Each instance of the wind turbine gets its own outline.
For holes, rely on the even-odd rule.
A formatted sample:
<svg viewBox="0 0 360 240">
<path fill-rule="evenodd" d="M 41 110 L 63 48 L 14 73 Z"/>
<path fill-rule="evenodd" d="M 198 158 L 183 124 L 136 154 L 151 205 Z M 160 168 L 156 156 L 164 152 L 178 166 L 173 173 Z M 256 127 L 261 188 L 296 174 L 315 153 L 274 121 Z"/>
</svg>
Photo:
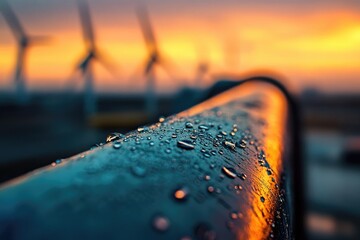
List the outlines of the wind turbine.
<svg viewBox="0 0 360 240">
<path fill-rule="evenodd" d="M 208 62 L 204 61 L 200 61 L 202 62 L 199 62 L 196 69 L 196 73 L 195 86 L 200 89 L 201 88 L 204 81 L 209 72 L 209 66 Z"/>
<path fill-rule="evenodd" d="M 204 82 L 205 79 L 206 81 L 209 76 L 210 64 L 210 59 L 209 54 L 210 52 L 207 46 L 203 44 L 196 46 L 197 52 L 197 64 L 195 68 L 195 76 L 194 87 L 200 90 L 203 86 Z"/>
<path fill-rule="evenodd" d="M 17 53 L 16 64 L 14 74 L 14 81 L 15 89 L 17 97 L 17 101 L 20 103 L 25 103 L 28 99 L 28 95 L 26 90 L 25 65 L 26 58 L 28 51 L 29 47 L 35 44 L 43 42 L 47 38 L 38 36 L 29 36 L 25 31 L 15 13 L 7 2 L 7 1 L 3 0 L 0 5 L 0 9 L 7 23 L 11 29 L 16 39 L 17 43 Z"/>
<path fill-rule="evenodd" d="M 155 81 L 156 83 L 155 67 L 160 66 L 168 75 L 172 75 L 170 70 L 168 62 L 165 61 L 163 55 L 160 54 L 158 46 L 155 37 L 146 8 L 138 8 L 137 14 L 138 18 L 141 28 L 142 32 L 147 48 L 148 54 L 143 71 L 144 76 L 146 79 L 146 110 L 149 117 L 151 118 L 156 116 L 158 112 L 158 108 L 156 96 L 156 90 Z"/>
<path fill-rule="evenodd" d="M 95 42 L 95 35 L 93 29 L 90 13 L 90 10 L 86 0 L 77 0 L 78 8 L 82 27 L 83 31 L 83 36 L 86 48 L 86 52 L 84 56 L 79 60 L 76 66 L 75 70 L 80 72 L 84 81 L 84 110 L 86 115 L 91 115 L 95 113 L 97 109 L 96 102 L 96 97 L 94 91 L 94 87 L 93 64 L 95 60 L 99 63 L 109 71 L 113 74 L 113 69 L 112 65 L 107 62 L 102 53 L 101 55 Z"/>
</svg>

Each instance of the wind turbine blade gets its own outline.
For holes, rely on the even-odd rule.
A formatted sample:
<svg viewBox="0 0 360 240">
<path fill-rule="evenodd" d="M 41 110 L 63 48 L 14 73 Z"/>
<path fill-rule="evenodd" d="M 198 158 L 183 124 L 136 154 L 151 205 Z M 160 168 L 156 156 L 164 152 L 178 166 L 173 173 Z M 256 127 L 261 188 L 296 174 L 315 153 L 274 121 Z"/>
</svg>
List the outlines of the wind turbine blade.
<svg viewBox="0 0 360 240">
<path fill-rule="evenodd" d="M 52 41 L 53 39 L 51 37 L 45 36 L 30 36 L 29 38 L 30 44 L 44 44 L 44 43 L 46 44 Z"/>
<path fill-rule="evenodd" d="M 148 60 L 145 66 L 144 74 L 147 76 L 149 74 L 150 74 L 151 71 L 156 63 L 157 63 L 154 59 L 150 58 L 149 61 Z"/>
<path fill-rule="evenodd" d="M 148 13 L 145 7 L 143 7 L 137 9 L 137 15 L 141 28 L 143 36 L 147 46 L 148 50 L 150 53 L 157 52 L 157 46 L 156 41 L 153 30 L 152 29 Z"/>
<path fill-rule="evenodd" d="M 0 9 L 6 21 L 12 30 L 15 36 L 18 40 L 25 37 L 25 33 L 24 30 L 21 25 L 19 20 L 7 1 L 3 0 L 0 5 Z"/>
<path fill-rule="evenodd" d="M 118 74 L 117 69 L 114 64 L 110 61 L 108 56 L 105 56 L 102 52 L 101 54 L 97 52 L 96 59 L 102 66 L 103 67 L 111 74 L 114 78 L 119 79 L 119 75 Z"/>
<path fill-rule="evenodd" d="M 95 45 L 94 34 L 92 24 L 89 7 L 87 1 L 85 0 L 79 0 L 77 1 L 78 5 L 79 13 L 81 21 L 81 25 L 82 25 L 84 39 L 90 49 L 94 49 Z"/>
<path fill-rule="evenodd" d="M 145 62 L 143 63 L 142 63 L 136 66 L 136 67 L 133 72 L 132 72 L 128 78 L 129 84 L 133 82 L 138 81 L 140 79 L 144 78 L 144 69 L 145 69 L 147 64 L 149 63 Z"/>
<path fill-rule="evenodd" d="M 77 66 L 76 64 L 76 68 L 80 70 L 81 72 L 85 72 L 90 61 L 90 57 L 91 59 L 90 55 L 85 55 L 85 57 L 84 57 L 79 60 Z"/>
<path fill-rule="evenodd" d="M 172 80 L 173 80 L 177 81 L 178 79 L 174 76 L 176 75 L 175 72 L 176 72 L 175 70 L 176 68 L 174 63 L 167 58 L 162 57 L 160 61 L 159 60 L 159 65 L 165 72 L 170 78 Z"/>
</svg>

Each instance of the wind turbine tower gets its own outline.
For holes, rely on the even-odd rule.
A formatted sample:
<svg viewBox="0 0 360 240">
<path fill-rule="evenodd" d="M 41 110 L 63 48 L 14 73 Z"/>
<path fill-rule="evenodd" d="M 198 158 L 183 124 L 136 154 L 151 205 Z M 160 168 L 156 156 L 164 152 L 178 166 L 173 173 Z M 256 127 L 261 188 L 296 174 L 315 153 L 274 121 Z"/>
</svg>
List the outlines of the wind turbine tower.
<svg viewBox="0 0 360 240">
<path fill-rule="evenodd" d="M 38 36 L 30 36 L 26 33 L 19 20 L 15 13 L 10 6 L 7 1 L 4 0 L 0 2 L 0 9 L 7 23 L 11 29 L 17 42 L 17 52 L 16 63 L 14 73 L 14 83 L 17 101 L 22 104 L 27 102 L 29 97 L 26 88 L 25 67 L 27 54 L 30 47 L 35 44 L 43 42 L 45 38 Z"/>
<path fill-rule="evenodd" d="M 108 70 L 111 71 L 112 67 L 100 53 L 97 46 L 95 42 L 95 36 L 91 19 L 89 7 L 85 0 L 77 0 L 78 6 L 82 29 L 83 29 L 83 36 L 86 48 L 86 53 L 80 60 L 76 66 L 76 70 L 80 72 L 84 81 L 84 111 L 87 116 L 92 115 L 97 111 L 96 97 L 95 94 L 94 85 L 93 66 L 96 61 L 102 65 Z"/>
<path fill-rule="evenodd" d="M 170 72 L 168 68 L 167 63 L 164 59 L 159 50 L 153 30 L 150 21 L 148 13 L 146 8 L 138 8 L 137 14 L 138 18 L 146 45 L 148 53 L 143 72 L 144 76 L 146 80 L 146 110 L 149 118 L 154 118 L 158 113 L 158 105 L 156 95 L 156 78 L 155 67 L 160 66 L 168 73 Z"/>
</svg>

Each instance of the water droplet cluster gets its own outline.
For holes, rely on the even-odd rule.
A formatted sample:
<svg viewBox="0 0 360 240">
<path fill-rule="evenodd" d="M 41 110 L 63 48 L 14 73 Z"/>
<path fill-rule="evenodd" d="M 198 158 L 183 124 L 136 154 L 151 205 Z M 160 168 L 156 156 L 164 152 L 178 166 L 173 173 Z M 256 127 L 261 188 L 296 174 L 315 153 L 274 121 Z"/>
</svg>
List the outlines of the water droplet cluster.
<svg viewBox="0 0 360 240">
<path fill-rule="evenodd" d="M 191 206 L 196 203 L 200 206 L 215 202 L 227 211 L 227 217 L 224 221 L 227 231 L 234 233 L 234 229 L 246 220 L 248 212 L 243 212 L 233 199 L 242 199 L 243 195 L 251 193 L 255 195 L 254 200 L 259 206 L 255 207 L 260 212 L 273 200 L 264 190 L 254 187 L 256 179 L 253 172 L 259 172 L 269 186 L 277 186 L 279 204 L 283 203 L 285 196 L 279 187 L 278 176 L 269 164 L 261 138 L 265 134 L 251 124 L 254 117 L 245 111 L 235 114 L 225 109 L 219 110 L 215 109 L 190 118 L 181 118 L 171 117 L 167 119 L 161 117 L 153 126 L 140 127 L 128 134 L 112 133 L 106 138 L 106 143 L 96 145 L 94 151 L 100 149 L 108 151 L 110 160 L 106 163 L 98 161 L 93 163 L 100 172 L 105 169 L 112 172 L 121 186 L 122 179 L 133 178 L 132 183 L 147 183 L 140 186 L 141 191 L 134 191 L 128 198 L 134 202 L 149 201 L 156 202 L 156 196 L 167 196 L 167 201 L 172 201 L 175 207 L 182 207 Z M 175 228 L 171 213 L 157 205 L 159 209 L 154 209 L 152 216 L 148 216 L 152 227 L 155 232 L 166 234 Z M 205 219 L 192 227 L 192 232 L 184 232 L 182 239 L 216 239 L 219 235 L 213 228 L 209 219 Z M 280 210 L 273 215 L 280 220 L 284 220 L 284 212 Z M 231 102 L 228 109 L 238 109 L 237 105 L 232 106 Z M 54 167 L 62 162 L 54 162 Z M 118 201 L 128 201 L 122 198 Z M 91 162 L 91 158 L 85 160 Z"/>
</svg>

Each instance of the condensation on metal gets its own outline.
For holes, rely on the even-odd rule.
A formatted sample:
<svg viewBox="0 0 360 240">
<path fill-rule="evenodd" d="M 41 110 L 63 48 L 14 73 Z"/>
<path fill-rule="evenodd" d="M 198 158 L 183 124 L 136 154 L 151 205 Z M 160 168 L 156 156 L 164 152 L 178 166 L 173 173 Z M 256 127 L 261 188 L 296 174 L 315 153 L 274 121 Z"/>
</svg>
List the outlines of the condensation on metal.
<svg viewBox="0 0 360 240">
<path fill-rule="evenodd" d="M 155 239 L 159 238 L 178 239 L 185 237 L 193 239 L 255 239 L 272 238 L 285 239 L 291 237 L 286 195 L 283 187 L 284 145 L 286 129 L 287 107 L 284 96 L 278 90 L 264 83 L 247 83 L 213 98 L 189 110 L 161 121 L 155 124 L 127 134 L 98 147 L 68 159 L 56 162 L 50 166 L 11 181 L 3 185 L 0 192 L 0 236 L 18 239 L 66 239 L 70 238 L 145 239 Z"/>
</svg>

